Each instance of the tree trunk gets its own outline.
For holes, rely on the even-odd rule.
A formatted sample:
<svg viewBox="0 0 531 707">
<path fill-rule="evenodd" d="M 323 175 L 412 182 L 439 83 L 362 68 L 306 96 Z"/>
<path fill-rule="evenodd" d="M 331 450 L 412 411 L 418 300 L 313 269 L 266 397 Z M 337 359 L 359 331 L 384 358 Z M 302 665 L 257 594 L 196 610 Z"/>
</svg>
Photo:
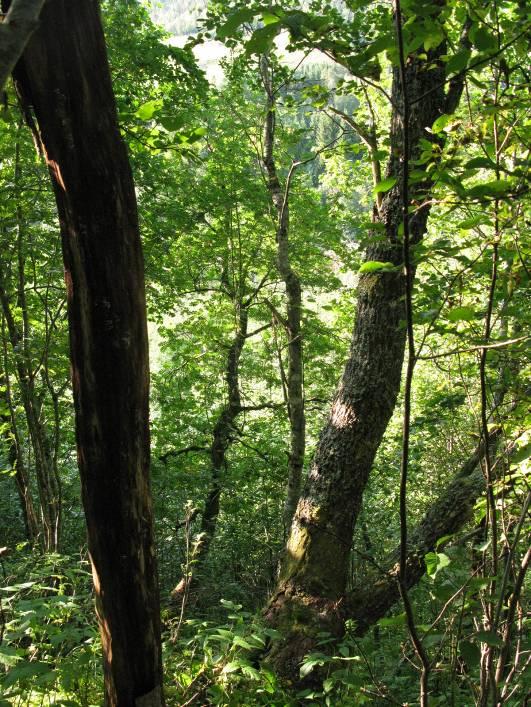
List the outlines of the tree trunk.
<svg viewBox="0 0 531 707">
<path fill-rule="evenodd" d="M 267 57 L 263 57 L 261 63 L 262 78 L 267 99 L 264 138 L 264 153 L 263 160 L 267 176 L 267 185 L 272 201 L 277 213 L 277 268 L 285 286 L 286 294 L 286 313 L 285 326 L 288 338 L 287 404 L 290 426 L 290 448 L 288 460 L 288 476 L 286 497 L 283 516 L 285 529 L 289 529 L 300 495 L 305 452 L 305 430 L 306 426 L 303 381 L 303 345 L 301 327 L 302 297 L 301 283 L 298 274 L 291 266 L 289 243 L 289 210 L 290 182 L 282 189 L 279 180 L 274 156 L 275 146 L 276 105 L 272 77 L 272 69 Z"/>
<path fill-rule="evenodd" d="M 27 539 L 31 546 L 37 545 L 39 537 L 39 525 L 33 501 L 29 475 L 25 463 L 12 401 L 10 383 L 6 367 L 5 344 L 4 340 L 4 374 L 2 378 L 3 395 L 6 411 L 0 415 L 0 421 L 4 428 L 3 435 L 8 452 L 7 456 L 9 464 L 14 471 L 14 477 Z"/>
<path fill-rule="evenodd" d="M 23 324 L 21 329 L 16 323 L 11 302 L 7 290 L 5 273 L 0 266 L 0 300 L 7 331 L 7 336 L 14 356 L 16 375 L 34 457 L 36 482 L 39 498 L 41 521 L 41 545 L 46 552 L 57 551 L 59 543 L 60 507 L 59 482 L 54 472 L 47 432 L 42 416 L 41 405 L 36 392 L 31 356 L 27 347 L 28 334 L 27 325 L 27 313 L 24 299 L 20 300 L 20 292 L 24 284 L 19 280 L 17 288 L 18 292 L 18 304 L 22 312 Z M 21 274 L 19 266 L 19 278 Z"/>
<path fill-rule="evenodd" d="M 294 517 L 277 586 L 265 613 L 267 621 L 282 630 L 286 636 L 284 641 L 274 644 L 269 659 L 284 674 L 296 678 L 300 659 L 315 643 L 315 635 L 322 630 L 340 634 L 344 626 L 340 609 L 346 587 L 348 562 L 354 527 L 360 510 L 363 494 L 375 455 L 394 409 L 398 395 L 405 347 L 404 305 L 405 279 L 402 270 L 402 246 L 399 231 L 402 216 L 401 179 L 403 134 L 401 120 L 403 100 L 398 70 L 394 68 L 392 89 L 393 111 L 390 134 L 391 152 L 386 176 L 396 178 L 397 184 L 385 195 L 380 209 L 375 209 L 375 220 L 385 226 L 385 241 L 375 243 L 368 248 L 366 260 L 393 263 L 395 270 L 361 275 L 359 279 L 356 318 L 349 358 L 334 399 L 328 421 L 321 434 L 313 462 Z M 427 130 L 442 112 L 455 110 L 456 102 L 449 106 L 443 91 L 444 71 L 440 65 L 426 72 L 426 63 L 410 56 L 406 71 L 406 82 L 411 110 L 409 126 L 410 162 L 419 156 L 419 139 L 434 140 Z M 422 204 L 410 218 L 411 244 L 418 243 L 425 233 L 429 212 L 426 200 L 430 185 L 426 182 L 411 187 L 412 202 Z M 428 63 L 434 62 L 445 50 L 443 44 L 429 54 Z"/>
<path fill-rule="evenodd" d="M 250 303 L 245 304 L 240 301 L 236 303 L 237 326 L 232 343 L 228 350 L 226 367 L 227 403 L 222 410 L 214 427 L 212 443 L 209 450 L 211 466 L 211 487 L 205 502 L 199 536 L 195 544 L 187 573 L 173 590 L 172 597 L 176 599 L 183 596 L 197 581 L 209 552 L 210 546 L 215 533 L 220 509 L 220 498 L 222 490 L 222 476 L 226 463 L 226 454 L 232 440 L 234 422 L 242 410 L 239 379 L 239 370 L 241 354 L 247 337 L 248 321 L 248 307 Z"/>
<path fill-rule="evenodd" d="M 149 371 L 143 265 L 133 181 L 127 155 L 119 133 L 98 3 L 93 0 L 54 0 L 46 4 L 41 16 L 41 25 L 32 38 L 15 73 L 16 83 L 26 109 L 34 111 L 39 128 L 37 139 L 49 166 L 60 220 L 67 291 L 71 358 L 79 466 L 104 659 L 106 705 L 125 707 L 158 707 L 163 704 L 158 583 L 153 538 L 149 469 Z"/>
</svg>

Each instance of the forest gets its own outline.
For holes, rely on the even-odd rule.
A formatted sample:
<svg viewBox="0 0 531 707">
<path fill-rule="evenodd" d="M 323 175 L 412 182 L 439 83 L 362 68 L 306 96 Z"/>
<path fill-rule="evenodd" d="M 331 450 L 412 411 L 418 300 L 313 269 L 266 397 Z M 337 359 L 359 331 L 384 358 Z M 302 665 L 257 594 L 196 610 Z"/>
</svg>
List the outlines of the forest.
<svg viewBox="0 0 531 707">
<path fill-rule="evenodd" d="M 519 707 L 531 696 L 530 581 L 530 275 L 531 7 L 523 0 L 344 0 L 272 1 L 0 0 L 0 707 L 266 707 L 388 705 Z M 204 55 L 216 49 L 218 75 L 215 81 L 205 72 Z"/>
</svg>

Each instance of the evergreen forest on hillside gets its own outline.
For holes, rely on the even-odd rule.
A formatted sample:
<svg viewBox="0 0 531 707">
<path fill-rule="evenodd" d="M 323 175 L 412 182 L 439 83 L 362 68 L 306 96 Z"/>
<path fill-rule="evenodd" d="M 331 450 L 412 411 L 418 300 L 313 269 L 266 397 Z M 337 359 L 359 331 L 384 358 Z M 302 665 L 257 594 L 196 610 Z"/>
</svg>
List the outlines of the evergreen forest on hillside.
<svg viewBox="0 0 531 707">
<path fill-rule="evenodd" d="M 389 705 L 518 707 L 531 695 L 530 585 L 530 295 L 531 10 L 525 0 L 311 0 L 307 2 L 86 0 L 1 0 L 0 37 L 0 707 L 266 707 Z"/>
</svg>

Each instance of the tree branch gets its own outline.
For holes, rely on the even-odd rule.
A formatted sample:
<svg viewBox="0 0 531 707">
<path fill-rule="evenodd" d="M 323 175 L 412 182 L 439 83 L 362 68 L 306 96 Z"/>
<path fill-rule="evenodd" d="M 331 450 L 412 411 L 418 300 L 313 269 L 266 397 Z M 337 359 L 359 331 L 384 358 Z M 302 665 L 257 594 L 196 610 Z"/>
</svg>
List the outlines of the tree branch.
<svg viewBox="0 0 531 707">
<path fill-rule="evenodd" d="M 22 54 L 28 41 L 38 24 L 39 15 L 45 0 L 13 0 L 10 8 L 0 25 L 0 91 L 2 91 L 8 78 Z"/>
</svg>

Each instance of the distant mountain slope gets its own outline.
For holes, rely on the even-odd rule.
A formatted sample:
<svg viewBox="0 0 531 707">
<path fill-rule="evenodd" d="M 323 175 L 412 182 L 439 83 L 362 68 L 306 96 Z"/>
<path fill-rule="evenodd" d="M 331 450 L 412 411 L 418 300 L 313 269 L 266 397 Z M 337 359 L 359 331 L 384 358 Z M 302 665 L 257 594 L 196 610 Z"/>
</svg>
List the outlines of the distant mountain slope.
<svg viewBox="0 0 531 707">
<path fill-rule="evenodd" d="M 197 30 L 197 19 L 206 13 L 207 0 L 152 0 L 151 5 L 150 13 L 154 21 L 165 27 L 167 31 L 174 35 L 181 36 L 195 33 Z"/>
</svg>

